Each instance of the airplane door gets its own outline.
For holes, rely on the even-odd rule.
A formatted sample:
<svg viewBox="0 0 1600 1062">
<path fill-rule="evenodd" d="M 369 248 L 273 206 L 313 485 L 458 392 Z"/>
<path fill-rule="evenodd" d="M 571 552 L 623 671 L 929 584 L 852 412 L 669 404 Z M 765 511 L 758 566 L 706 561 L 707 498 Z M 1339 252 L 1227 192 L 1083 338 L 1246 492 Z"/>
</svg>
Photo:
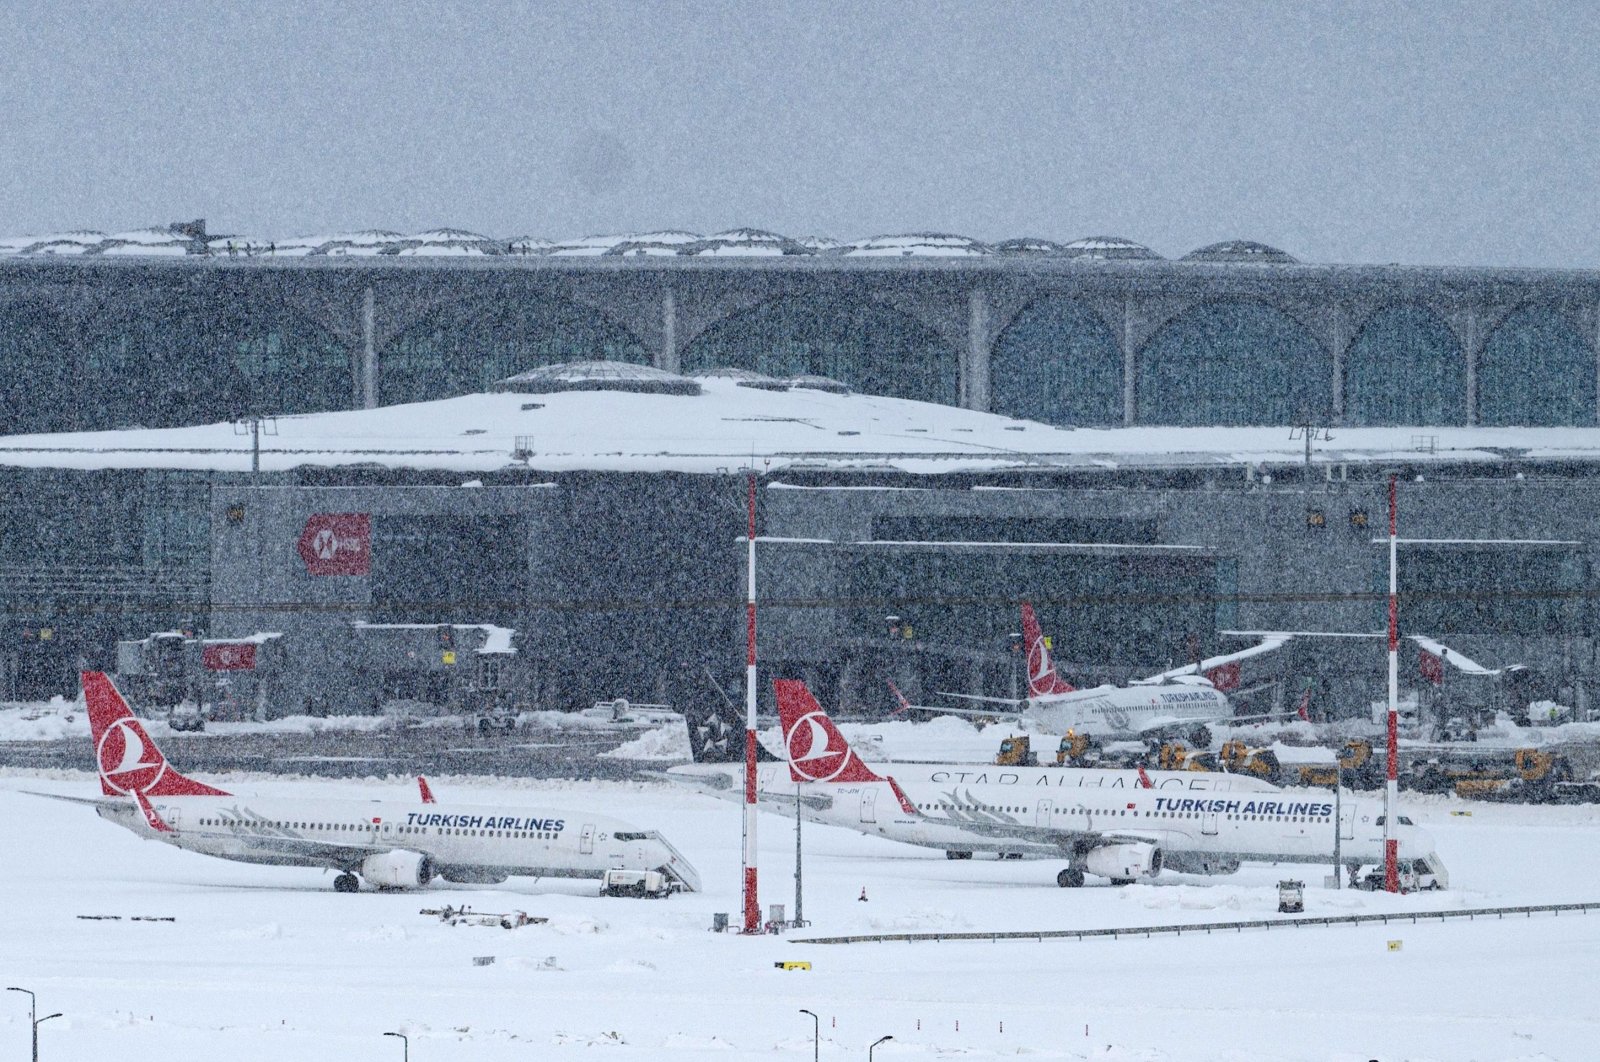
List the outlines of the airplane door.
<svg viewBox="0 0 1600 1062">
<path fill-rule="evenodd" d="M 1354 822 L 1353 818 L 1355 809 L 1353 805 L 1343 805 L 1340 810 L 1340 816 L 1339 835 L 1342 840 L 1354 840 Z"/>
<path fill-rule="evenodd" d="M 1053 810 L 1053 800 L 1045 799 L 1040 801 L 1036 807 L 1035 816 L 1035 825 L 1041 827 L 1049 827 Z"/>
<path fill-rule="evenodd" d="M 580 836 L 580 854 L 592 854 L 593 850 L 595 831 L 595 827 L 591 824 L 585 824 L 582 828 Z"/>
<path fill-rule="evenodd" d="M 1214 836 L 1218 834 L 1218 815 L 1215 811 L 1202 812 L 1202 834 Z"/>
<path fill-rule="evenodd" d="M 870 787 L 863 790 L 860 808 L 860 822 L 865 823 L 876 823 L 875 807 L 877 792 L 875 787 Z"/>
</svg>

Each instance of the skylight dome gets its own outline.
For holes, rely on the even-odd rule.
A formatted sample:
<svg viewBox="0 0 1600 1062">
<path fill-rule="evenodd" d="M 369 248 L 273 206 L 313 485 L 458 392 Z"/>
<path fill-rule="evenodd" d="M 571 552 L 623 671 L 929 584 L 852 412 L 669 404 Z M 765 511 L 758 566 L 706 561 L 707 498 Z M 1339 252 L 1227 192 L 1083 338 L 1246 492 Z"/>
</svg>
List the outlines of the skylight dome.
<svg viewBox="0 0 1600 1062">
<path fill-rule="evenodd" d="M 1162 257 L 1146 246 L 1124 237 L 1116 236 L 1091 236 L 1072 241 L 1064 246 L 1064 252 L 1068 257 L 1110 260 L 1158 260 Z"/>
<path fill-rule="evenodd" d="M 607 360 L 561 363 L 538 367 L 501 380 L 494 387 L 496 391 L 538 394 L 566 391 L 618 391 L 661 394 L 697 395 L 702 393 L 702 387 L 694 380 L 647 365 Z"/>
<path fill-rule="evenodd" d="M 1279 264 L 1296 264 L 1298 260 L 1283 250 L 1257 242 L 1245 240 L 1228 240 L 1196 249 L 1183 257 L 1182 261 L 1205 262 L 1229 262 L 1233 263 L 1248 262 Z"/>
<path fill-rule="evenodd" d="M 689 375 L 696 379 L 726 379 L 735 381 L 738 386 L 766 390 L 782 391 L 791 388 L 791 382 L 740 367 L 728 366 L 721 366 L 697 370 Z"/>
</svg>

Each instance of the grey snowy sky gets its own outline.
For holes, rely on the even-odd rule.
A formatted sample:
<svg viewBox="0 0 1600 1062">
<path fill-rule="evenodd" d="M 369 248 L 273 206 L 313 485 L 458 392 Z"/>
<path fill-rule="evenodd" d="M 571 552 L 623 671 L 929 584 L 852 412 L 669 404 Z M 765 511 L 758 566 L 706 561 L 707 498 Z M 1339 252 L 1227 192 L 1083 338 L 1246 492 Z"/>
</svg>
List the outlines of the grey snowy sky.
<svg viewBox="0 0 1600 1062">
<path fill-rule="evenodd" d="M 81 227 L 116 230 L 204 215 L 213 231 L 277 237 L 375 226 L 410 231 L 450 224 L 498 236 L 564 236 L 673 227 L 705 233 L 741 225 L 839 237 L 939 229 L 977 237 L 1127 235 L 1171 256 L 1226 237 L 1258 238 L 1311 261 L 1599 266 L 1600 7 L 1593 3 L 1058 3 L 602 2 L 80 3 L 69 0 L 0 0 L 0 236 Z"/>
</svg>

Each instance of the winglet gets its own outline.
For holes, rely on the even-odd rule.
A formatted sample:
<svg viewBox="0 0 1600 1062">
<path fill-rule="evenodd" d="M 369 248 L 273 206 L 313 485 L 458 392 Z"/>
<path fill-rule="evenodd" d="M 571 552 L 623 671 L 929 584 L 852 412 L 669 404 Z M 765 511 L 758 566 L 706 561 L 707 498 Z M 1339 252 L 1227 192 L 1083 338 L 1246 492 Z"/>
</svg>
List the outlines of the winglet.
<svg viewBox="0 0 1600 1062">
<path fill-rule="evenodd" d="M 1149 789 L 1153 789 L 1153 784 L 1142 764 L 1136 767 L 1140 784 L 1142 788 Z"/>
<path fill-rule="evenodd" d="M 792 780 L 798 782 L 885 782 L 863 762 L 815 699 L 804 682 L 797 680 L 776 680 L 775 688 Z"/>
<path fill-rule="evenodd" d="M 1031 603 L 1023 602 L 1021 606 L 1024 642 L 1027 655 L 1028 675 L 1030 696 L 1036 697 L 1074 692 L 1075 687 L 1059 678 L 1052 658 L 1049 644 L 1044 636 Z"/>
<path fill-rule="evenodd" d="M 422 804 L 435 804 L 437 802 L 425 777 L 419 775 L 417 778 L 420 794 Z"/>
</svg>

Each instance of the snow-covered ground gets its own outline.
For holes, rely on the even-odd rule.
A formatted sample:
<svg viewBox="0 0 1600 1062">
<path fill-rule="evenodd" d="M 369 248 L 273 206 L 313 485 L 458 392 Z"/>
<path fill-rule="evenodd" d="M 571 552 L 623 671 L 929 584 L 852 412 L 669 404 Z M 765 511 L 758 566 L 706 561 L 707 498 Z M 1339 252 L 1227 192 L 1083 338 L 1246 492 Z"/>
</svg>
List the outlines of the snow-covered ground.
<svg viewBox="0 0 1600 1062">
<path fill-rule="evenodd" d="M 66 1013 L 39 1030 L 44 1058 L 396 1059 L 402 1047 L 382 1032 L 404 1032 L 418 1061 L 525 1059 L 810 1059 L 812 1010 L 821 1016 L 822 1058 L 859 1058 L 883 1034 L 882 1060 L 1015 1057 L 1140 1060 L 1590 1060 L 1600 1039 L 1590 984 L 1600 965 L 1600 917 L 1580 915 L 1077 942 L 809 945 L 779 937 L 744 938 L 708 933 L 713 913 L 738 911 L 739 807 L 665 785 L 434 779 L 442 800 L 485 802 L 538 799 L 566 808 L 589 808 L 662 829 L 702 872 L 707 891 L 659 902 L 598 898 L 593 884 L 514 881 L 504 888 L 449 887 L 416 894 L 335 895 L 324 872 L 230 864 L 143 841 L 77 806 L 24 795 L 23 789 L 92 796 L 92 775 L 0 776 L 0 817 L 6 824 L 0 976 L 39 993 L 40 1013 Z M 1323 889 L 1320 868 L 1253 867 L 1214 882 L 1180 876 L 1156 885 L 1056 889 L 1053 862 L 960 861 L 831 828 L 806 826 L 805 911 L 813 926 L 792 936 L 891 931 L 1055 929 L 1273 917 L 1278 878 L 1305 878 L 1309 914 L 1600 900 L 1600 808 L 1488 806 L 1429 798 L 1409 800 L 1407 811 L 1434 832 L 1457 887 L 1447 894 L 1398 897 Z M 791 903 L 794 836 L 788 821 L 760 818 L 764 901 Z M 548 925 L 511 930 L 444 926 L 417 911 L 444 902 L 548 916 Z M 409 792 L 409 781 L 227 780 L 261 793 L 345 795 Z M 26 1000 L 0 993 L 0 1053 L 26 1056 Z M 83 921 L 78 915 L 174 916 L 177 922 Z M 811 971 L 778 971 L 774 961 L 809 959 Z"/>
</svg>

